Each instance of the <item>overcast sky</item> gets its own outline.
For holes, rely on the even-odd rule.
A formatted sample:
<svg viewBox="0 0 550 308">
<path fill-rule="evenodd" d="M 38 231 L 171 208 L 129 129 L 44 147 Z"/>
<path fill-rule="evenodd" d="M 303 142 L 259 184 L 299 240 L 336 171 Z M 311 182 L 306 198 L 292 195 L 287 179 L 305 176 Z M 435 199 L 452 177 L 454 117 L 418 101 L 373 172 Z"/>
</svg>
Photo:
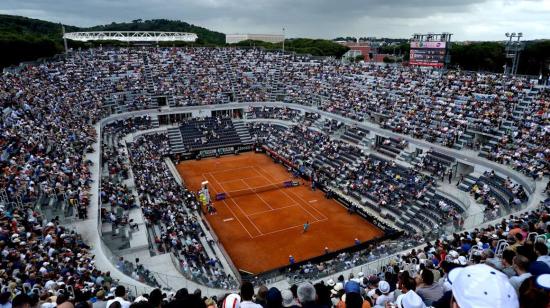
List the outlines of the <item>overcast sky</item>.
<svg viewBox="0 0 550 308">
<path fill-rule="evenodd" d="M 139 19 L 151 19 L 158 18 L 177 19 L 225 33 L 280 33 L 285 26 L 287 37 L 334 38 L 338 36 L 370 36 L 400 38 L 409 38 L 413 33 L 436 32 L 450 32 L 454 34 L 453 40 L 503 40 L 505 32 L 523 32 L 526 39 L 550 38 L 550 0 L 0 0 L 0 13 L 20 15 L 79 26 L 86 26 Z"/>
</svg>

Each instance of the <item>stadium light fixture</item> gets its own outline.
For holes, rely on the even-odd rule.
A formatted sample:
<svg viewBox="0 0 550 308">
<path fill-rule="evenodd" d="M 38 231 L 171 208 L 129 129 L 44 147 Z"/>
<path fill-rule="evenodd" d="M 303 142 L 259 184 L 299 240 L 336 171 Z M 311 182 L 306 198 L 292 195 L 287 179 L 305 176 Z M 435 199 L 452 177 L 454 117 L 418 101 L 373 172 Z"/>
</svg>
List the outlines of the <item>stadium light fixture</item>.
<svg viewBox="0 0 550 308">
<path fill-rule="evenodd" d="M 504 35 L 509 39 L 506 43 L 506 51 L 505 49 L 507 59 L 512 59 L 512 66 L 505 65 L 505 74 L 515 75 L 517 73 L 517 69 L 519 64 L 520 53 L 524 45 L 520 42 L 523 36 L 522 32 L 515 33 L 517 32 L 508 33 L 508 32 Z M 514 40 L 515 37 L 518 40 Z"/>
<path fill-rule="evenodd" d="M 285 50 L 285 30 L 286 30 L 284 26 L 282 29 L 283 38 L 282 45 L 282 51 L 284 54 Z"/>
</svg>

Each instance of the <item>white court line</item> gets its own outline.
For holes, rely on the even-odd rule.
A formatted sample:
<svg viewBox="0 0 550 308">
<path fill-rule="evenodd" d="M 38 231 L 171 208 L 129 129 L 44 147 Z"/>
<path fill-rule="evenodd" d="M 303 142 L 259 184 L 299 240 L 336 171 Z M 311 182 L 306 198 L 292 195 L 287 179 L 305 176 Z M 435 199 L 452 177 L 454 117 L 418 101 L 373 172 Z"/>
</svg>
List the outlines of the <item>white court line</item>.
<svg viewBox="0 0 550 308">
<path fill-rule="evenodd" d="M 300 204 L 298 203 L 299 206 L 307 213 L 317 221 L 320 220 Z M 273 184 L 272 180 L 269 179 L 264 175 L 257 170 L 255 170 L 258 174 L 262 175 L 270 184 Z M 284 189 L 279 190 L 289 198 L 289 199 L 294 200 L 294 199 L 289 196 Z M 265 172 L 261 166 L 258 166 L 258 168 Z M 270 175 L 269 175 L 270 177 L 272 176 Z M 303 199 L 302 200 L 303 202 Z"/>
<path fill-rule="evenodd" d="M 238 204 L 239 203 L 235 202 L 232 198 L 228 199 L 231 200 L 235 205 L 248 220 L 256 229 L 259 233 L 259 235 L 263 235 L 262 231 L 260 231 L 260 230 L 257 226 L 250 218 L 242 209 Z"/>
<path fill-rule="evenodd" d="M 256 238 L 281 232 L 286 231 L 292 229 L 299 228 L 303 228 L 303 224 L 299 224 L 301 225 L 298 225 L 282 229 L 273 231 L 266 233 L 262 233 L 264 234 L 253 237 L 253 239 Z M 326 220 L 318 220 L 316 221 L 310 222 L 309 225 L 313 225 L 312 224 L 325 221 Z"/>
<path fill-rule="evenodd" d="M 311 208 L 314 210 L 327 220 L 328 220 L 328 217 L 318 210 L 317 208 L 313 207 Z M 306 202 L 303 198 L 291 191 L 290 192 L 291 194 L 295 196 L 301 200 L 305 203 L 307 204 L 307 200 Z"/>
<path fill-rule="evenodd" d="M 266 213 L 275 211 L 292 207 L 298 206 L 298 204 L 294 203 L 293 204 L 286 206 L 278 208 L 276 208 L 268 210 L 256 212 L 248 215 L 248 216 L 252 216 L 260 214 L 264 214 Z"/>
<path fill-rule="evenodd" d="M 223 199 L 223 202 L 232 214 L 236 218 L 239 223 L 247 233 L 250 237 L 251 239 L 255 238 L 252 235 L 244 225 L 233 211 L 229 205 Z"/>
<path fill-rule="evenodd" d="M 265 201 L 257 192 L 253 193 L 263 202 L 272 210 L 274 209 L 270 206 L 270 204 Z M 253 190 L 254 189 L 243 180 L 241 180 L 249 189 Z"/>
<path fill-rule="evenodd" d="M 225 181 L 217 181 L 220 183 L 226 183 L 233 182 L 246 179 L 258 178 L 262 178 L 259 176 L 251 176 L 253 177 L 248 177 L 236 179 Z"/>
<path fill-rule="evenodd" d="M 254 227 L 259 233 L 261 235 L 263 234 L 259 229 L 252 221 L 242 209 L 231 197 L 230 199 L 232 202 L 241 212 L 248 220 Z M 212 178 L 219 184 L 219 183 L 215 177 L 211 173 Z M 231 209 L 232 213 L 234 212 Z M 250 168 L 252 167 L 248 167 L 246 168 Z M 223 200 L 224 202 L 225 204 L 225 200 Z M 236 214 L 235 217 L 237 218 Z M 227 206 L 227 203 L 226 204 Z M 243 226 L 244 228 L 244 225 Z M 248 230 L 247 231 L 248 233 Z"/>
<path fill-rule="evenodd" d="M 304 202 L 306 206 L 309 203 L 300 196 L 296 194 L 292 191 L 288 192 L 290 193 Z M 313 207 L 312 209 L 317 212 L 317 213 L 321 215 L 321 217 L 324 217 L 323 221 L 324 220 L 328 220 L 328 217 L 318 210 L 317 208 Z M 257 167 L 261 169 L 261 170 L 265 172 L 265 170 L 260 166 Z M 282 191 L 286 194 L 285 190 L 281 190 Z M 255 171 L 259 173 L 256 169 Z M 265 179 L 265 176 L 264 177 Z"/>
<path fill-rule="evenodd" d="M 223 222 L 227 222 L 235 220 L 234 219 L 232 216 L 231 218 L 223 219 Z"/>
<path fill-rule="evenodd" d="M 248 167 L 243 167 L 231 169 L 226 169 L 218 171 L 212 172 L 208 172 L 211 174 L 222 173 L 232 171 L 234 171 L 248 169 L 255 168 L 252 166 L 246 166 Z"/>
<path fill-rule="evenodd" d="M 203 177 L 207 180 L 206 175 L 208 175 L 212 177 L 214 183 L 214 180 L 221 189 L 220 191 L 216 191 L 216 193 L 226 192 L 225 191 L 225 189 L 222 184 L 218 181 L 217 180 L 211 173 L 203 173 Z"/>
<path fill-rule="evenodd" d="M 233 211 L 229 205 L 224 201 L 226 200 L 222 200 L 225 205 L 229 210 L 242 227 L 247 233 L 252 240 L 254 238 L 248 230 L 240 220 L 238 217 Z M 213 175 L 212 177 L 213 181 L 217 182 L 217 181 Z M 206 177 L 205 178 L 206 180 Z"/>
<path fill-rule="evenodd" d="M 299 204 L 301 208 L 317 221 L 326 220 L 328 220 L 328 218 L 317 210 L 318 209 L 312 208 L 318 213 L 322 215 L 320 216 L 325 218 L 323 219 L 319 219 L 300 204 Z M 298 196 L 291 191 L 290 193 L 291 193 L 302 201 L 307 205 L 307 201 L 306 201 L 302 198 Z M 279 190 L 285 194 L 289 199 L 293 200 L 294 199 L 290 197 L 284 189 Z M 255 169 L 256 172 L 261 175 L 268 181 L 273 184 L 266 176 L 262 174 L 257 170 Z M 256 167 L 258 168 L 265 172 L 261 166 Z"/>
<path fill-rule="evenodd" d="M 314 203 L 318 201 L 317 199 L 308 201 L 310 203 Z"/>
</svg>

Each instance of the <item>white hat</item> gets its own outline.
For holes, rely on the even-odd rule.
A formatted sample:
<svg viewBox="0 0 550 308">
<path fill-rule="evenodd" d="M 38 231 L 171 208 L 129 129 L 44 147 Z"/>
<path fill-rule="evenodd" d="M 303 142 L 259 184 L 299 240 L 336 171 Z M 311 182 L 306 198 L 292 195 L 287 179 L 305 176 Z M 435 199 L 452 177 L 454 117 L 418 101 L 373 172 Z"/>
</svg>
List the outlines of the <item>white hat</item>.
<svg viewBox="0 0 550 308">
<path fill-rule="evenodd" d="M 384 294 L 386 294 L 390 292 L 390 286 L 388 282 L 381 280 L 378 284 L 378 289 Z"/>
<path fill-rule="evenodd" d="M 550 288 L 550 274 L 540 274 L 536 279 L 536 283 L 541 287 L 547 290 L 549 290 Z"/>
<path fill-rule="evenodd" d="M 327 282 L 327 285 L 331 287 L 334 287 L 335 283 L 333 279 L 329 279 Z"/>
<path fill-rule="evenodd" d="M 142 296 L 137 297 L 134 301 L 134 303 L 143 302 L 148 302 L 148 299 Z"/>
<path fill-rule="evenodd" d="M 401 297 L 401 300 L 399 304 L 398 302 L 398 307 L 403 308 L 425 308 L 426 306 L 423 301 L 421 297 L 415 292 L 411 290 L 408 291 L 408 292 Z"/>
<path fill-rule="evenodd" d="M 241 300 L 240 295 L 236 294 L 229 294 L 224 300 L 221 308 L 240 308 L 240 304 Z"/>
<path fill-rule="evenodd" d="M 458 263 L 461 265 L 466 265 L 467 263 L 467 261 L 465 257 L 463 256 L 459 256 L 458 259 Z"/>
<path fill-rule="evenodd" d="M 452 293 L 458 304 L 461 308 L 505 307 L 510 308 L 518 308 L 519 304 L 515 289 L 509 282 L 507 276 L 491 267 L 483 264 L 479 264 L 461 268 L 454 269 L 450 272 L 459 271 L 458 273 L 453 273 L 453 277 L 450 277 L 452 285 Z"/>
<path fill-rule="evenodd" d="M 360 272 L 356 275 L 359 277 L 363 277 L 364 275 L 364 273 L 362 272 Z"/>
</svg>

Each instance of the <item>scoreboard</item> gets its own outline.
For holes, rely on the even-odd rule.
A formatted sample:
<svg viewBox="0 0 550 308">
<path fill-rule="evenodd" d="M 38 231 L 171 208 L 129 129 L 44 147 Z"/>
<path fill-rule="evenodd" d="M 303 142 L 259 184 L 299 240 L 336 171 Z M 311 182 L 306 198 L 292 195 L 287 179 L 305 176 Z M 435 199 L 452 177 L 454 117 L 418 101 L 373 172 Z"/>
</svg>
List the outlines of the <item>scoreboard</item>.
<svg viewBox="0 0 550 308">
<path fill-rule="evenodd" d="M 409 64 L 415 66 L 423 66 L 439 68 L 443 68 L 448 60 L 448 53 L 449 41 L 447 41 L 447 36 L 439 37 L 436 35 L 426 35 L 428 39 L 437 38 L 443 40 L 426 40 L 424 35 L 416 35 L 410 43 L 410 59 Z"/>
</svg>

